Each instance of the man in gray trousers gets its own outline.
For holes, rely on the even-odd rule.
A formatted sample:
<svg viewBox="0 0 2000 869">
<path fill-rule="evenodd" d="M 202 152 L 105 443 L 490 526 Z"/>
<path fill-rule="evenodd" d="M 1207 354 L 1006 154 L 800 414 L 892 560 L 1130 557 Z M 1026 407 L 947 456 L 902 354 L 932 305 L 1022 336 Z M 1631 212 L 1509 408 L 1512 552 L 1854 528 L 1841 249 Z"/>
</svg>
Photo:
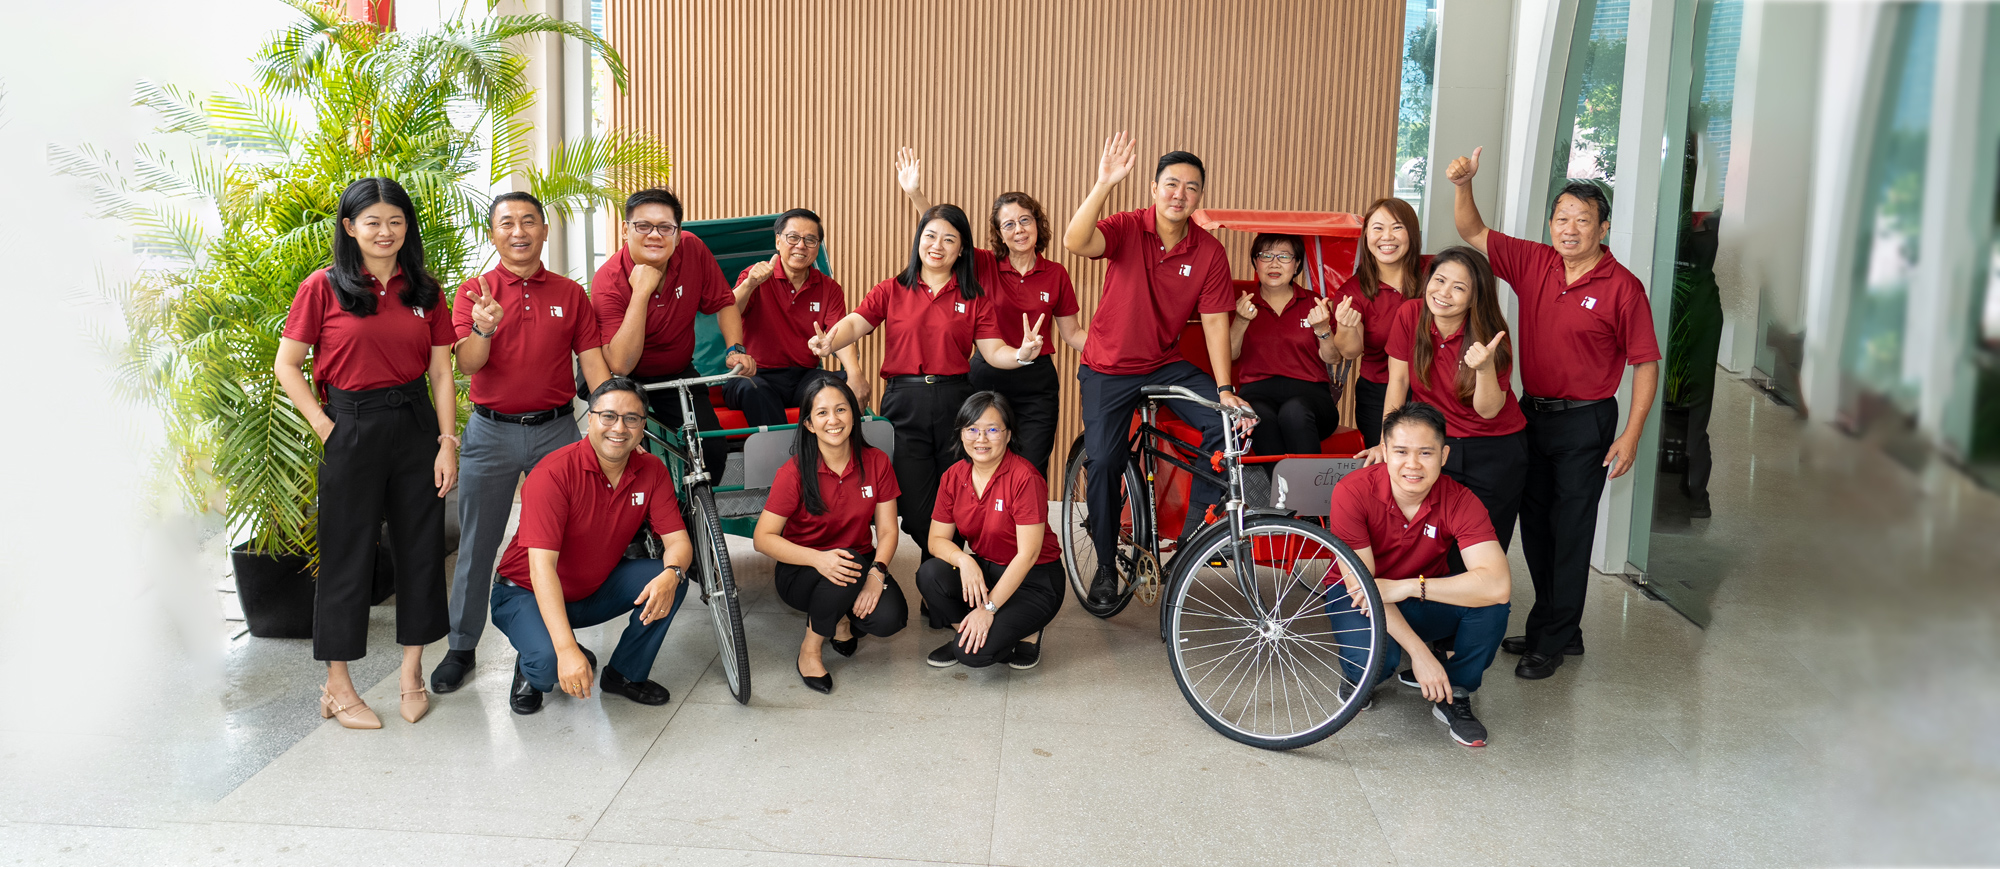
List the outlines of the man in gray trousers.
<svg viewBox="0 0 2000 869">
<path fill-rule="evenodd" d="M 541 257 L 548 230 L 541 202 L 526 192 L 509 192 L 496 197 L 489 209 L 489 231 L 500 265 L 459 287 L 453 307 L 458 368 L 470 377 L 470 396 L 474 406 L 463 435 L 459 463 L 461 542 L 451 588 L 449 650 L 432 675 L 432 690 L 441 694 L 457 690 L 475 666 L 475 649 L 484 630 L 496 555 L 506 529 L 517 484 L 545 455 L 579 439 L 572 403 L 575 388 L 571 357 L 573 352 L 591 389 L 609 378 L 597 318 L 582 286 L 541 266 Z"/>
</svg>

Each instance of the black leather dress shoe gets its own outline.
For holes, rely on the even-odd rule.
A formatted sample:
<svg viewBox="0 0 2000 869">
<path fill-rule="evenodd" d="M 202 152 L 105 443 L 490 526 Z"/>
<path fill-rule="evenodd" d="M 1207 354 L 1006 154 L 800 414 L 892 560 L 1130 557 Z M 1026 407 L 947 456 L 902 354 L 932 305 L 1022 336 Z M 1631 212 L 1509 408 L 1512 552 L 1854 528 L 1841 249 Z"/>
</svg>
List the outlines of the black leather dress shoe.
<svg viewBox="0 0 2000 869">
<path fill-rule="evenodd" d="M 510 698 L 510 707 L 516 715 L 529 715 L 541 711 L 544 693 L 532 687 L 517 662 Z"/>
<path fill-rule="evenodd" d="M 652 680 L 633 682 L 627 679 L 612 668 L 606 667 L 602 672 L 599 684 L 606 693 L 618 694 L 643 705 L 655 706 L 664 705 L 670 701 L 670 691 Z"/>
<path fill-rule="evenodd" d="M 580 644 L 577 646 L 586 659 L 587 663 L 593 674 L 597 673 L 598 665 L 598 660 L 592 651 Z"/>
<path fill-rule="evenodd" d="M 1515 670 L 1516 677 L 1525 679 L 1536 680 L 1549 678 L 1563 662 L 1563 654 L 1547 655 L 1531 652 L 1522 656 Z"/>
<path fill-rule="evenodd" d="M 1501 644 L 1501 650 L 1509 654 L 1524 655 L 1528 650 L 1526 636 L 1518 636 L 1506 637 Z M 1579 633 L 1562 651 L 1562 656 L 1582 656 L 1585 650 Z"/>
<path fill-rule="evenodd" d="M 1096 606 L 1108 606 L 1116 601 L 1119 579 L 1115 566 L 1105 564 L 1100 565 L 1093 579 L 1088 596 L 1091 603 Z"/>
<path fill-rule="evenodd" d="M 818 676 L 808 676 L 802 673 L 802 669 L 797 669 L 804 685 L 814 691 L 824 694 L 830 694 L 833 688 L 830 673 Z"/>
<path fill-rule="evenodd" d="M 475 652 L 471 650 L 449 650 L 444 659 L 434 670 L 431 679 L 432 692 L 440 694 L 452 693 L 461 687 L 465 679 L 473 670 L 476 664 Z"/>
</svg>

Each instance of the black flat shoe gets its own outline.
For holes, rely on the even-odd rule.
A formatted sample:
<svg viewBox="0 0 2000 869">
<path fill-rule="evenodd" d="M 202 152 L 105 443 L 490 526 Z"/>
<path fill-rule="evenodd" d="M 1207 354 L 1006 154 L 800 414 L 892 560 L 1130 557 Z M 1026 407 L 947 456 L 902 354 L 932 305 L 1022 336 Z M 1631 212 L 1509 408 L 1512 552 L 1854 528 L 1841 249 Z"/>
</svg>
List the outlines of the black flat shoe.
<svg viewBox="0 0 2000 869">
<path fill-rule="evenodd" d="M 830 694 L 833 688 L 830 673 L 819 676 L 807 676 L 795 665 L 805 686 L 814 691 L 823 694 Z"/>
<path fill-rule="evenodd" d="M 848 622 L 850 630 L 850 638 L 843 640 L 829 638 L 828 642 L 832 649 L 843 657 L 851 658 L 856 652 L 861 633 L 853 624 L 851 618 Z"/>
<path fill-rule="evenodd" d="M 444 659 L 434 670 L 431 679 L 431 688 L 434 693 L 442 694 L 451 693 L 459 689 L 466 678 L 476 666 L 475 652 L 471 650 L 449 650 Z"/>
<path fill-rule="evenodd" d="M 603 670 L 599 684 L 604 692 L 618 694 L 643 705 L 655 706 L 664 705 L 670 701 L 670 691 L 652 680 L 632 682 L 613 669 L 607 667 Z"/>
<path fill-rule="evenodd" d="M 544 693 L 532 687 L 517 661 L 510 697 L 510 707 L 516 715 L 529 715 L 541 711 Z"/>
<path fill-rule="evenodd" d="M 1530 652 L 1522 657 L 1515 670 L 1515 675 L 1520 678 L 1534 680 L 1545 679 L 1552 675 L 1563 662 L 1563 654 L 1546 655 Z"/>
</svg>

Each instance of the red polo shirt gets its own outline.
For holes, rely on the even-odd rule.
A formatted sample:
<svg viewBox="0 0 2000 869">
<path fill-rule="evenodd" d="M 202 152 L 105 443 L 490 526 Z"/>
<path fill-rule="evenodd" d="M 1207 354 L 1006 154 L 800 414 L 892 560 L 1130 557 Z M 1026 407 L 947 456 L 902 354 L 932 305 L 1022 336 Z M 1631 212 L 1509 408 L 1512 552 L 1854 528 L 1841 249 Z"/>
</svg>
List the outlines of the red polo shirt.
<svg viewBox="0 0 2000 869">
<path fill-rule="evenodd" d="M 1259 315 L 1248 323 L 1234 369 L 1236 383 L 1246 383 L 1279 376 L 1310 382 L 1325 383 L 1329 380 L 1325 365 L 1318 356 L 1318 342 L 1307 319 L 1316 299 L 1312 294 L 1293 285 L 1293 296 L 1282 311 L 1274 310 L 1263 297 L 1260 289 L 1250 294 Z"/>
<path fill-rule="evenodd" d="M 1568 285 L 1562 259 L 1554 247 L 1488 231 L 1487 250 L 1494 273 L 1513 287 L 1521 306 L 1517 322 L 1524 391 L 1531 396 L 1585 401 L 1609 398 L 1615 394 L 1625 367 L 1661 359 L 1649 301 L 1640 282 L 1604 248 L 1599 263 L 1576 283 Z"/>
<path fill-rule="evenodd" d="M 640 378 L 678 375 L 690 366 L 695 348 L 694 318 L 697 312 L 713 314 L 736 302 L 712 254 L 696 236 L 683 230 L 678 246 L 666 265 L 647 312 L 642 354 L 632 373 Z M 629 278 L 635 264 L 628 250 L 623 247 L 597 270 L 591 290 L 603 339 L 607 344 L 615 335 L 623 321 L 632 291 Z"/>
<path fill-rule="evenodd" d="M 1451 575 L 1445 555 L 1455 542 L 1460 551 L 1482 542 L 1498 540 L 1485 507 L 1471 490 L 1441 473 L 1413 516 L 1406 518 L 1394 498 L 1387 464 L 1373 464 L 1346 475 L 1335 485 L 1327 527 L 1352 549 L 1372 548 L 1376 579 L 1405 579 Z"/>
<path fill-rule="evenodd" d="M 527 551 L 532 548 L 558 551 L 557 571 L 565 601 L 575 602 L 595 592 L 619 563 L 643 521 L 650 520 L 651 531 L 663 537 L 684 529 L 668 468 L 658 457 L 634 450 L 615 487 L 606 477 L 591 442 L 586 438 L 552 451 L 530 472 L 522 489 L 519 528 L 501 559 L 497 573 L 523 588 L 533 589 Z"/>
<path fill-rule="evenodd" d="M 426 310 L 402 305 L 399 298 L 405 283 L 399 270 L 386 287 L 371 277 L 377 296 L 376 314 L 363 318 L 342 310 L 324 268 L 301 283 L 286 318 L 282 335 L 313 346 L 312 378 L 321 386 L 350 391 L 368 390 L 400 385 L 415 380 L 427 372 L 432 347 L 450 345 L 453 341 L 450 312 L 439 306 Z"/>
<path fill-rule="evenodd" d="M 526 279 L 499 265 L 484 275 L 504 313 L 492 339 L 488 362 L 469 378 L 471 401 L 504 414 L 523 414 L 568 407 L 575 389 L 571 357 L 604 344 L 597 318 L 581 285 L 544 268 Z M 459 341 L 471 335 L 473 323 L 472 310 L 484 289 L 477 278 L 461 284 L 454 302 L 452 322 Z"/>
<path fill-rule="evenodd" d="M 1342 298 L 1351 299 L 1350 306 L 1362 314 L 1363 353 L 1360 359 L 1359 376 L 1378 384 L 1386 384 L 1389 378 L 1386 348 L 1396 316 L 1404 305 L 1413 302 L 1421 303 L 1421 299 L 1405 299 L 1397 289 L 1386 284 L 1379 284 L 1375 298 L 1371 300 L 1364 295 L 1359 277 L 1350 279 L 1339 288 L 1331 298 L 1336 307 Z"/>
<path fill-rule="evenodd" d="M 854 312 L 878 328 L 887 322 L 884 353 L 880 374 L 885 377 L 922 374 L 935 375 L 964 375 L 970 371 L 968 358 L 976 340 L 1002 337 L 990 300 L 985 295 L 969 300 L 962 298 L 955 279 L 933 295 L 927 286 L 904 287 L 893 277 L 872 287 Z"/>
<path fill-rule="evenodd" d="M 770 278 L 751 291 L 743 311 L 744 345 L 761 368 L 819 368 L 821 362 L 807 347 L 808 340 L 813 337 L 815 323 L 823 331 L 830 330 L 847 312 L 844 289 L 830 277 L 809 266 L 804 286 L 797 286 L 781 271 L 775 269 Z M 751 269 L 745 268 L 735 282 L 740 285 Z"/>
<path fill-rule="evenodd" d="M 861 451 L 841 473 L 835 473 L 822 462 L 818 470 L 819 493 L 827 512 L 815 516 L 803 508 L 797 457 L 788 460 L 777 472 L 763 510 L 786 519 L 782 534 L 784 539 L 801 546 L 822 551 L 848 547 L 858 552 L 873 552 L 876 548 L 873 537 L 875 510 L 880 503 L 893 503 L 900 493 L 889 456 L 871 446 Z"/>
<path fill-rule="evenodd" d="M 1111 215 L 1096 224 L 1106 241 L 1102 259 L 1107 260 L 1102 296 L 1092 319 L 1082 363 L 1098 373 L 1117 375 L 1148 374 L 1181 359 L 1180 341 L 1183 328 L 1196 313 L 1227 313 L 1234 309 L 1235 299 L 1226 251 L 1210 233 L 1190 221 L 1185 237 L 1170 250 L 1163 249 L 1156 227 L 1153 207 Z"/>
<path fill-rule="evenodd" d="M 1054 563 L 1060 556 L 1060 546 L 1055 535 L 1047 529 L 1048 502 L 1046 481 L 1034 465 L 1018 454 L 1008 450 L 982 494 L 974 491 L 972 462 L 962 460 L 946 470 L 939 484 L 932 520 L 952 524 L 978 557 L 1006 565 L 1018 554 L 1017 526 L 1043 525 L 1045 532 L 1035 564 Z"/>
<path fill-rule="evenodd" d="M 1015 269 L 1010 259 L 996 256 L 990 249 L 974 249 L 976 275 L 992 306 L 1002 339 L 1010 346 L 1019 347 L 1023 340 L 1022 318 L 1025 313 L 1030 324 L 1038 317 L 1042 318 L 1043 357 L 1054 353 L 1057 345 L 1055 321 L 1058 317 L 1076 315 L 1080 309 L 1069 274 L 1063 266 L 1038 255 L 1028 274 L 1022 274 Z"/>
<path fill-rule="evenodd" d="M 1420 383 L 1414 357 L 1416 330 L 1425 304 L 1421 299 L 1401 308 L 1387 347 L 1387 355 L 1409 364 L 1409 397 L 1438 406 L 1446 418 L 1448 437 L 1481 437 L 1511 434 L 1525 428 L 1525 419 L 1511 386 L 1511 366 L 1496 368 L 1496 375 L 1504 394 L 1501 411 L 1490 419 L 1482 418 L 1469 402 L 1460 402 L 1456 385 L 1457 373 L 1464 359 L 1467 329 L 1462 326 L 1452 337 L 1444 338 L 1433 322 L 1428 335 L 1434 349 L 1429 381 Z M 1506 342 L 1514 343 L 1511 333 Z"/>
</svg>

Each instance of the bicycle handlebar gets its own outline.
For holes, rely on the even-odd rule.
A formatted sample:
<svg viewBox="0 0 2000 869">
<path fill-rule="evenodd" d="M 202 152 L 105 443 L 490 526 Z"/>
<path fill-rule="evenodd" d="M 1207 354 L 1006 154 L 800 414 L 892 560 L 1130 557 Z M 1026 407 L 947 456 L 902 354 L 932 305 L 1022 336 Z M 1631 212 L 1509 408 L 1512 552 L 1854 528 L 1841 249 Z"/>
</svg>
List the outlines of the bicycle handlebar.
<svg viewBox="0 0 2000 869">
<path fill-rule="evenodd" d="M 1259 419 L 1258 415 L 1249 408 L 1241 408 L 1224 405 L 1217 401 L 1211 401 L 1183 386 L 1170 386 L 1148 385 L 1141 388 L 1142 396 L 1155 399 L 1170 398 L 1188 401 L 1218 412 L 1224 415 L 1255 421 Z"/>
<path fill-rule="evenodd" d="M 738 366 L 723 374 L 678 380 L 644 384 L 641 388 L 647 391 L 653 391 L 663 389 L 702 386 L 722 382 L 726 380 L 741 377 L 742 366 Z"/>
</svg>

